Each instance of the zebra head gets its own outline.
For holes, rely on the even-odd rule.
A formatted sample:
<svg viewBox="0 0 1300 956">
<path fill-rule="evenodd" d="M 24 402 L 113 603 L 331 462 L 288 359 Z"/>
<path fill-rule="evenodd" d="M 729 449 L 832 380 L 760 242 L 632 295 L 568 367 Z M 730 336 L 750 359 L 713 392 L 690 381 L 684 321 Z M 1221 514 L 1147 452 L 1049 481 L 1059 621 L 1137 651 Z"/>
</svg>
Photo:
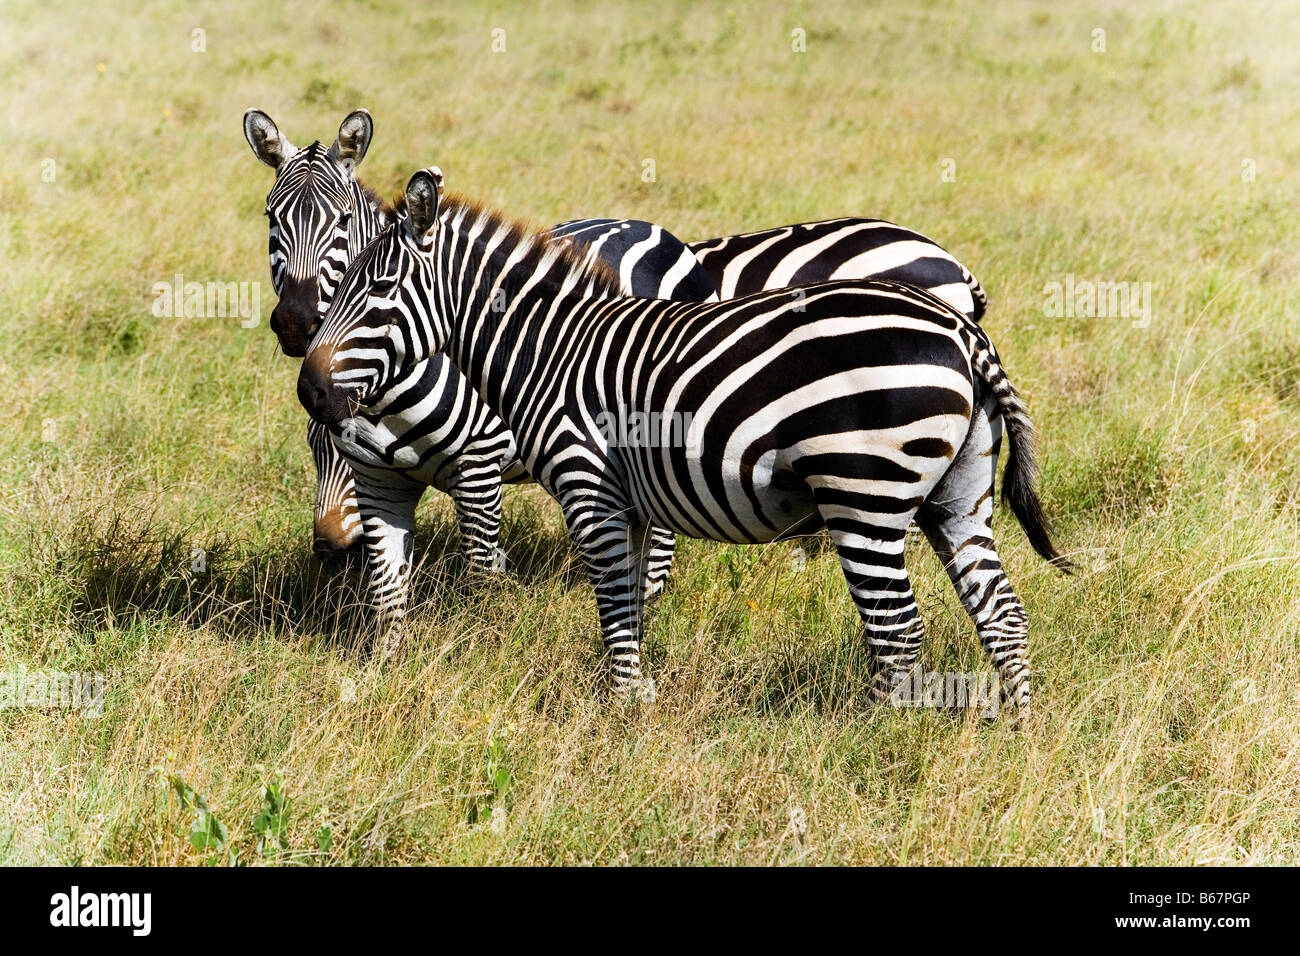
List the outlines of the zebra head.
<svg viewBox="0 0 1300 956">
<path fill-rule="evenodd" d="M 436 296 L 434 247 L 442 172 L 435 167 L 417 172 L 408 184 L 405 196 L 406 215 L 391 224 L 364 248 L 346 269 L 303 364 L 298 383 L 299 400 L 314 420 L 336 427 L 419 362 L 446 346 L 451 328 L 433 304 Z"/>
<path fill-rule="evenodd" d="M 354 475 L 351 468 L 335 448 L 326 428 L 312 418 L 308 421 L 308 441 L 317 471 L 317 490 L 313 518 L 313 551 L 321 557 L 340 557 L 359 552 L 361 543 L 362 523 L 355 493 Z"/>
<path fill-rule="evenodd" d="M 365 110 L 354 111 L 343 120 L 334 144 L 327 148 L 318 141 L 300 150 L 291 144 L 267 114 L 251 108 L 244 115 L 244 133 L 256 157 L 276 171 L 276 181 L 267 197 L 266 210 L 270 228 L 269 251 L 273 287 L 280 300 L 270 315 L 270 325 L 285 355 L 303 357 L 349 258 L 349 239 L 356 231 L 351 222 L 365 194 L 354 178 L 355 169 L 367 152 L 373 133 L 373 122 Z"/>
</svg>

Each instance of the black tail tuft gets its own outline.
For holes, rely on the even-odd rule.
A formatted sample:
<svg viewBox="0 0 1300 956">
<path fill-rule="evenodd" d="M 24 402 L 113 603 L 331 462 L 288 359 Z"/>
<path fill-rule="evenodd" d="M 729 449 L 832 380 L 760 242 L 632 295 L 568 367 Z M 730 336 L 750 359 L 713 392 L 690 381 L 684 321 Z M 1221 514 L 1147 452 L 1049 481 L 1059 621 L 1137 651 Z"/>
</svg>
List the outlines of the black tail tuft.
<svg viewBox="0 0 1300 956">
<path fill-rule="evenodd" d="M 1036 490 L 1037 470 L 1034 458 L 1032 430 L 1026 428 L 1028 420 L 1024 418 L 1016 419 L 1004 414 L 1010 445 L 1007 464 L 1003 476 L 1002 498 L 1020 522 L 1033 549 L 1055 567 L 1068 574 L 1074 570 L 1075 565 L 1057 551 L 1051 540 L 1046 519 Z"/>
<path fill-rule="evenodd" d="M 1005 424 L 1009 441 L 1008 459 L 1003 478 L 1002 497 L 1020 522 L 1033 549 L 1053 566 L 1069 574 L 1076 566 L 1059 553 L 1053 545 L 1037 491 L 1037 473 L 1034 430 L 1026 409 L 1008 378 L 991 344 L 984 339 L 985 347 L 976 356 L 977 371 L 994 394 Z"/>
</svg>

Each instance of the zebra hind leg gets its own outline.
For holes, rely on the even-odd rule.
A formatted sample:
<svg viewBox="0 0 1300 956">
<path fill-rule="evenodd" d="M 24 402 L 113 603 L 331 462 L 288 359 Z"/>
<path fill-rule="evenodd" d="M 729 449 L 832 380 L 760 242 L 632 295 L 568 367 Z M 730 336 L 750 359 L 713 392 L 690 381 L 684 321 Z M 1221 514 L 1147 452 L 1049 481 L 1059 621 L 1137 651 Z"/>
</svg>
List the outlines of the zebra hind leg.
<svg viewBox="0 0 1300 956">
<path fill-rule="evenodd" d="M 877 704 L 889 700 L 900 685 L 908 685 L 918 661 L 924 629 L 916 604 L 904 560 L 904 543 L 907 519 L 901 518 L 903 527 L 884 528 L 870 525 L 848 516 L 843 508 L 822 508 L 823 513 L 852 597 L 864 627 L 864 635 L 873 659 L 870 699 Z"/>
<path fill-rule="evenodd" d="M 1025 611 L 1004 571 L 995 546 L 991 527 L 996 469 L 1001 433 L 1001 417 L 989 418 L 989 406 L 975 411 L 970 432 L 953 465 L 916 515 L 917 521 L 944 565 L 957 594 L 975 626 L 983 649 L 996 671 L 1003 704 L 1012 707 L 1019 723 L 1027 719 L 1031 711 L 1030 669 L 1027 658 L 1028 626 Z"/>
</svg>

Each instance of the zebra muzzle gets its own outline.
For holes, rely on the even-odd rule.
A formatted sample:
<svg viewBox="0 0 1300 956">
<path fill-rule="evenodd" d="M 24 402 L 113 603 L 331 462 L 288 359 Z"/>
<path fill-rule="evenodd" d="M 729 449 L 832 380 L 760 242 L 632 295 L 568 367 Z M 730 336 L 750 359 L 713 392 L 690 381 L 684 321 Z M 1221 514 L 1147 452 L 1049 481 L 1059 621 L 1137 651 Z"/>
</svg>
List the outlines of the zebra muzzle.
<svg viewBox="0 0 1300 956">
<path fill-rule="evenodd" d="M 327 349 L 317 349 L 308 354 L 300 371 L 297 389 L 299 401 L 310 416 L 317 421 L 327 426 L 336 426 L 354 413 L 354 405 L 348 393 L 334 384 L 330 374 L 330 358 Z"/>
<path fill-rule="evenodd" d="M 302 357 L 306 355 L 311 340 L 319 326 L 319 296 L 315 279 L 305 280 L 289 277 L 282 288 L 279 301 L 270 314 L 270 326 L 284 354 L 290 357 Z"/>
</svg>

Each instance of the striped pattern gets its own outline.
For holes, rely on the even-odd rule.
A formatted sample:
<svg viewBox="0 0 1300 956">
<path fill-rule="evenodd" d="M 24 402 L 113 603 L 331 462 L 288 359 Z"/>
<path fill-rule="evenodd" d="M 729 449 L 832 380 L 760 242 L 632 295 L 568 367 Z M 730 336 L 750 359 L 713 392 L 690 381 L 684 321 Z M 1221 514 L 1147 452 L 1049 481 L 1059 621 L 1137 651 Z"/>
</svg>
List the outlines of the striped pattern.
<svg viewBox="0 0 1300 956">
<path fill-rule="evenodd" d="M 370 566 L 370 598 L 384 619 L 401 620 L 407 599 L 415 509 L 426 488 L 433 487 L 452 497 L 464 556 L 473 571 L 500 570 L 506 561 L 498 544 L 502 483 L 529 480 L 513 454 L 513 441 L 504 423 L 489 411 L 450 363 L 436 358 L 422 366 L 352 430 L 333 437 L 317 423 L 309 424 L 308 439 L 317 473 L 312 546 L 320 555 L 364 551 Z M 369 117 L 359 111 L 346 118 L 332 148 L 316 143 L 300 150 L 287 143 L 267 116 L 249 110 L 244 129 L 254 152 L 278 173 L 267 200 L 273 285 L 281 297 L 271 322 L 286 355 L 303 354 L 349 260 L 398 213 L 355 179 L 354 168 L 365 148 L 346 148 L 348 125 L 361 117 L 362 140 L 369 141 Z M 682 243 L 652 223 L 602 221 L 598 223 L 572 222 L 561 227 L 549 238 L 589 252 L 593 260 L 603 256 L 633 257 L 626 261 L 627 291 L 652 294 L 669 288 L 660 269 L 675 276 L 670 289 L 675 295 L 713 295 L 711 283 Z M 674 542 L 671 533 L 656 532 L 646 577 L 647 594 L 661 592 L 670 571 Z"/>
<path fill-rule="evenodd" d="M 979 322 L 989 302 L 977 279 L 957 260 L 926 236 L 879 219 L 840 218 L 688 243 L 688 247 L 704 267 L 723 299 L 822 281 L 865 278 L 892 279 L 922 288 Z"/>
<path fill-rule="evenodd" d="M 717 286 L 688 247 L 658 225 L 642 221 L 603 219 L 566 221 L 546 231 L 546 239 L 567 241 L 585 250 L 588 261 L 602 261 L 618 274 L 622 288 L 629 294 L 640 297 L 690 301 L 712 301 L 718 299 Z"/>
<path fill-rule="evenodd" d="M 991 531 L 994 470 L 1003 426 L 1012 436 L 1004 493 L 1040 554 L 1057 562 L 1035 497 L 1030 423 L 985 332 L 967 316 L 921 290 L 887 281 L 833 282 L 708 304 L 621 298 L 616 277 L 569 250 L 550 246 L 509 220 L 455 196 L 439 198 L 440 172 L 418 172 L 407 189 L 408 218 L 383 231 L 350 266 L 299 374 L 299 398 L 312 416 L 336 432 L 441 348 L 508 425 L 525 468 L 560 502 L 571 537 L 591 577 L 616 691 L 649 690 L 640 670 L 644 572 L 651 526 L 715 540 L 751 543 L 775 541 L 827 527 L 877 662 L 872 695 L 883 699 L 916 665 L 922 629 L 903 560 L 903 537 L 915 519 L 941 557 L 1018 714 L 1028 714 L 1030 699 L 1026 616 L 999 562 Z M 689 423 L 683 441 L 620 443 L 603 424 L 635 412 Z"/>
<path fill-rule="evenodd" d="M 464 553 L 472 568 L 500 568 L 505 560 L 497 544 L 502 480 L 528 480 L 514 460 L 498 452 L 510 443 L 506 424 L 482 409 L 476 395 L 457 374 L 431 365 L 417 373 L 402 395 L 417 383 L 427 391 L 436 380 L 439 391 L 416 403 L 396 399 L 357 419 L 369 425 L 339 440 L 349 448 L 346 458 L 322 427 L 309 427 L 309 442 L 318 474 L 313 544 L 320 554 L 352 552 L 365 544 L 372 566 L 373 598 L 386 617 L 400 618 L 410 571 L 409 541 L 416 505 L 425 487 L 432 486 L 453 496 Z M 370 140 L 369 116 L 360 110 L 346 118 L 332 148 L 316 143 L 300 151 L 280 140 L 272 157 L 245 124 L 254 151 L 278 173 L 267 203 L 273 280 L 282 297 L 271 321 L 285 351 L 297 355 L 313 334 L 347 263 L 396 213 L 352 175 Z M 588 262 L 603 261 L 618 273 L 624 293 L 647 297 L 717 299 L 713 281 L 684 244 L 655 224 L 622 220 L 576 220 L 551 228 L 545 235 L 583 251 Z M 815 256 L 800 255 L 797 242 L 822 236 L 805 225 L 709 242 L 709 266 L 719 270 L 734 253 L 748 282 L 757 273 L 751 252 L 757 246 L 778 271 L 791 256 L 801 260 L 802 276 L 817 267 L 827 274 L 842 269 L 852 242 L 818 243 Z M 892 270 L 920 284 L 964 269 L 942 250 L 916 234 L 894 227 Z M 646 594 L 657 594 L 667 581 L 673 550 L 672 533 L 652 530 L 646 577 Z M 914 255 L 915 271 L 909 274 L 900 252 L 905 242 L 930 251 Z M 780 236 L 784 258 L 773 256 Z M 267 117 L 272 138 L 280 135 Z"/>
</svg>

